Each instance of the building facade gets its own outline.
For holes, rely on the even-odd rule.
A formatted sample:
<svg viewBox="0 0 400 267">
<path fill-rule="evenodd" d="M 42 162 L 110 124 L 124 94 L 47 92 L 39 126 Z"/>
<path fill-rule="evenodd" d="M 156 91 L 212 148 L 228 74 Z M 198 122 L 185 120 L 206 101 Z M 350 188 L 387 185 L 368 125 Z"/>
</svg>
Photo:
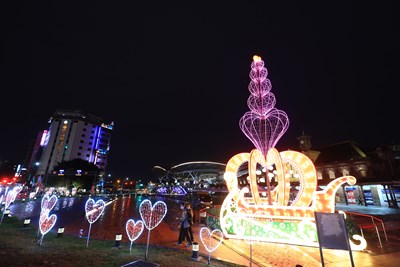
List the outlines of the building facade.
<svg viewBox="0 0 400 267">
<path fill-rule="evenodd" d="M 110 149 L 111 134 L 114 124 L 113 122 L 107 124 L 99 117 L 89 114 L 84 113 L 79 110 L 58 110 L 50 117 L 48 130 L 43 131 L 40 143 L 41 150 L 40 155 L 40 160 L 35 163 L 36 167 L 36 174 L 41 177 L 52 171 L 55 166 L 64 161 L 70 161 L 76 159 L 82 159 L 97 166 L 100 170 L 105 170 L 107 165 L 107 159 Z"/>
<path fill-rule="evenodd" d="M 364 147 L 356 142 L 350 140 L 328 145 L 312 151 L 308 136 L 303 134 L 299 137 L 302 153 L 308 155 L 313 161 L 316 168 L 318 179 L 318 183 L 321 189 L 334 179 L 346 175 L 354 176 L 357 180 L 356 185 L 343 185 L 337 193 L 336 201 L 348 204 L 354 204 L 384 206 L 398 208 L 400 203 L 400 163 L 398 155 L 399 147 L 392 145 L 383 145 L 369 149 Z M 310 146 L 305 147 L 301 145 L 307 142 Z M 300 141 L 305 139 L 308 139 L 304 142 Z"/>
</svg>

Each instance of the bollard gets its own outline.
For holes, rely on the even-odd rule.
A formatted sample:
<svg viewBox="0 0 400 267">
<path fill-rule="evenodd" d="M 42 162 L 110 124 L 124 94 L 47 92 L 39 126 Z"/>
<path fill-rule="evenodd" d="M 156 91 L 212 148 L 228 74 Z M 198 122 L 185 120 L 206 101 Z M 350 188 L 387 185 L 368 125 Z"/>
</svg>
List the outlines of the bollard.
<svg viewBox="0 0 400 267">
<path fill-rule="evenodd" d="M 83 236 L 83 229 L 81 228 L 79 232 L 79 238 L 82 238 Z"/>
<path fill-rule="evenodd" d="M 201 260 L 200 259 L 199 255 L 198 257 L 199 246 L 197 242 L 193 242 L 192 245 L 192 260 L 197 261 Z"/>
<path fill-rule="evenodd" d="M 5 209 L 4 214 L 4 215 L 8 215 L 6 216 L 11 217 L 10 209 Z"/>
<path fill-rule="evenodd" d="M 24 222 L 24 226 L 23 224 L 24 228 L 27 228 L 28 227 L 30 223 L 30 219 L 25 219 Z"/>
<path fill-rule="evenodd" d="M 59 227 L 57 233 L 57 237 L 59 238 L 60 236 L 61 238 L 64 232 L 64 227 Z"/>
<path fill-rule="evenodd" d="M 122 239 L 122 234 L 117 234 L 115 238 L 115 247 L 119 248 L 120 247 L 120 243 Z"/>
</svg>

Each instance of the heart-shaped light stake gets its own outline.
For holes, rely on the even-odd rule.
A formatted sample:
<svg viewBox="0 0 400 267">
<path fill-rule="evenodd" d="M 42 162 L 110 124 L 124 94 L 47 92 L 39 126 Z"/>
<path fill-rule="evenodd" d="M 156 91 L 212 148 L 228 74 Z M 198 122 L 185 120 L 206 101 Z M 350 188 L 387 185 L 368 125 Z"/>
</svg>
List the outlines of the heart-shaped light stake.
<svg viewBox="0 0 400 267">
<path fill-rule="evenodd" d="M 55 195 L 49 197 L 49 195 L 45 195 L 42 199 L 41 204 L 41 209 L 39 221 L 39 230 L 42 235 L 39 241 L 39 246 L 40 244 L 41 246 L 44 235 L 50 231 L 55 224 L 57 220 L 57 215 L 53 214 L 49 216 L 50 211 L 53 209 L 56 204 L 59 198 Z"/>
<path fill-rule="evenodd" d="M 48 233 L 53 227 L 55 224 L 57 220 L 57 216 L 54 214 L 48 216 L 48 214 L 44 213 L 42 214 L 41 214 L 39 222 L 39 229 L 42 235 L 40 240 L 39 241 L 39 246 L 40 244 L 41 246 L 44 235 Z"/>
<path fill-rule="evenodd" d="M 45 194 L 42 199 L 41 203 L 41 207 L 40 216 L 38 233 L 37 233 L 39 236 L 40 228 L 40 223 L 46 218 L 47 218 L 50 212 L 54 207 L 56 204 L 58 200 L 58 197 L 55 195 L 51 196 L 51 197 L 47 194 Z"/>
<path fill-rule="evenodd" d="M 42 199 L 41 204 L 41 212 L 48 213 L 53 209 L 56 204 L 58 200 L 57 196 L 55 195 L 50 196 L 46 194 Z"/>
<path fill-rule="evenodd" d="M 126 224 L 126 230 L 128 237 L 131 242 L 130 247 L 130 252 L 131 254 L 132 243 L 140 236 L 144 229 L 144 225 L 142 221 L 140 220 L 139 219 L 136 223 L 133 219 L 129 219 Z"/>
<path fill-rule="evenodd" d="M 223 233 L 219 229 L 215 229 L 211 231 L 206 227 L 202 227 L 200 230 L 200 238 L 203 245 L 208 252 L 209 254 L 208 261 L 208 265 L 210 265 L 210 253 L 214 251 L 219 247 L 223 240 Z"/>
<path fill-rule="evenodd" d="M 105 202 L 101 199 L 95 202 L 92 198 L 90 198 L 86 201 L 85 205 L 85 209 L 86 217 L 90 225 L 89 224 L 89 229 L 87 238 L 87 242 L 86 247 L 88 247 L 89 240 L 92 223 L 93 223 L 101 216 L 104 211 L 105 206 Z"/>
<path fill-rule="evenodd" d="M 144 224 L 149 231 L 148 230 L 148 235 L 146 251 L 145 258 L 147 260 L 149 242 L 150 238 L 150 231 L 156 227 L 163 219 L 165 216 L 167 212 L 167 205 L 162 201 L 157 201 L 153 206 L 150 200 L 146 199 L 146 200 L 142 201 L 140 205 L 139 210 L 142 220 Z"/>
<path fill-rule="evenodd" d="M 22 186 L 16 186 L 12 188 L 14 189 L 8 190 L 8 186 L 5 193 L 6 197 L 5 198 L 5 204 L 4 208 L 0 222 L 1 225 L 4 215 L 6 211 L 10 205 L 12 203 L 15 201 L 16 197 L 22 189 Z"/>
</svg>

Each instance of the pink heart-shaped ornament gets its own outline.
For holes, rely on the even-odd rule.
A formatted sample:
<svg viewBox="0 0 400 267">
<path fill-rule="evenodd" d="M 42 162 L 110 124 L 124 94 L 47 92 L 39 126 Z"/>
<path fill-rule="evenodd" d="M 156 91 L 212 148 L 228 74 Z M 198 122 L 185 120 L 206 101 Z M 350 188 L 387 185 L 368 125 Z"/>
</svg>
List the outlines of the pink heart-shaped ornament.
<svg viewBox="0 0 400 267">
<path fill-rule="evenodd" d="M 93 199 L 89 198 L 86 203 L 85 205 L 85 209 L 86 217 L 88 221 L 90 224 L 95 222 L 102 214 L 104 211 L 105 206 L 105 202 L 102 200 L 101 199 L 95 202 Z"/>
<path fill-rule="evenodd" d="M 47 216 L 46 214 L 42 220 L 42 215 L 41 217 L 39 225 L 40 227 L 40 231 L 42 235 L 44 235 L 52 229 L 55 224 L 57 220 L 57 216 L 54 214 L 50 215 L 52 216 Z"/>
<path fill-rule="evenodd" d="M 261 78 L 261 80 L 258 80 L 258 77 L 253 77 L 254 80 L 251 81 L 248 87 L 249 90 L 252 95 L 264 96 L 269 93 L 272 88 L 272 84 L 271 84 L 270 80 L 265 77 Z M 267 74 L 266 72 L 263 73 Z M 264 69 L 265 71 L 267 70 L 265 69 Z"/>
<path fill-rule="evenodd" d="M 138 238 L 140 236 L 144 229 L 144 225 L 142 221 L 140 220 L 136 222 L 132 219 L 129 219 L 126 224 L 126 230 L 129 240 L 132 242 Z"/>
<path fill-rule="evenodd" d="M 223 240 L 223 232 L 218 229 L 214 229 L 214 230 L 210 232 L 210 230 L 206 227 L 202 227 L 200 231 L 200 238 L 202 243 L 206 249 L 210 253 L 214 251 L 219 247 Z"/>
<path fill-rule="evenodd" d="M 165 216 L 167 212 L 167 206 L 164 202 L 160 201 L 157 201 L 152 207 L 152 204 L 150 200 L 146 199 L 140 204 L 139 211 L 143 222 L 148 230 L 152 230 L 154 228 L 162 221 Z"/>
<path fill-rule="evenodd" d="M 22 190 L 22 186 L 15 186 L 14 188 L 8 191 L 6 196 L 5 203 L 5 209 L 7 209 L 10 205 L 13 201 L 14 202 L 17 196 Z"/>
<path fill-rule="evenodd" d="M 14 191 L 13 190 L 9 190 L 11 191 L 8 191 L 6 196 L 5 199 L 5 209 L 7 209 L 14 200 L 15 199 L 14 195 Z"/>
<path fill-rule="evenodd" d="M 254 112 L 246 112 L 243 116 L 240 121 L 240 127 L 243 132 L 250 140 L 255 146 L 259 150 L 265 155 L 269 149 L 274 147 L 279 140 L 286 131 L 289 125 L 289 121 L 286 113 L 280 110 L 273 108 L 267 115 L 262 117 L 258 114 Z"/>
<path fill-rule="evenodd" d="M 247 104 L 251 111 L 260 115 L 265 115 L 273 109 L 275 105 L 276 101 L 275 97 L 273 93 L 268 93 L 268 94 L 262 97 L 260 97 L 252 95 L 248 98 Z"/>
<path fill-rule="evenodd" d="M 42 198 L 41 205 L 41 212 L 48 213 L 53 209 L 56 204 L 58 200 L 58 197 L 56 195 L 52 195 L 50 198 L 48 195 L 46 195 Z"/>
</svg>

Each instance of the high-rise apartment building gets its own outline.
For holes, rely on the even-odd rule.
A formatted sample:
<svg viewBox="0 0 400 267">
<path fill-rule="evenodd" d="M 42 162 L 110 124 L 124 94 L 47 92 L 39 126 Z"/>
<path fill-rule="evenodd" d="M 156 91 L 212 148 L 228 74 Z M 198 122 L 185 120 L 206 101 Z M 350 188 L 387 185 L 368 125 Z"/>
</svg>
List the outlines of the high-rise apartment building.
<svg viewBox="0 0 400 267">
<path fill-rule="evenodd" d="M 63 161 L 69 161 L 75 159 L 81 159 L 96 165 L 102 170 L 106 169 L 108 153 L 110 149 L 110 144 L 111 134 L 114 123 L 112 122 L 108 124 L 104 123 L 102 119 L 93 115 L 84 113 L 79 110 L 57 110 L 49 120 L 49 128 L 43 134 L 40 143 L 42 149 L 40 159 L 37 170 L 37 175 L 43 175 L 52 171 L 57 164 Z"/>
</svg>

